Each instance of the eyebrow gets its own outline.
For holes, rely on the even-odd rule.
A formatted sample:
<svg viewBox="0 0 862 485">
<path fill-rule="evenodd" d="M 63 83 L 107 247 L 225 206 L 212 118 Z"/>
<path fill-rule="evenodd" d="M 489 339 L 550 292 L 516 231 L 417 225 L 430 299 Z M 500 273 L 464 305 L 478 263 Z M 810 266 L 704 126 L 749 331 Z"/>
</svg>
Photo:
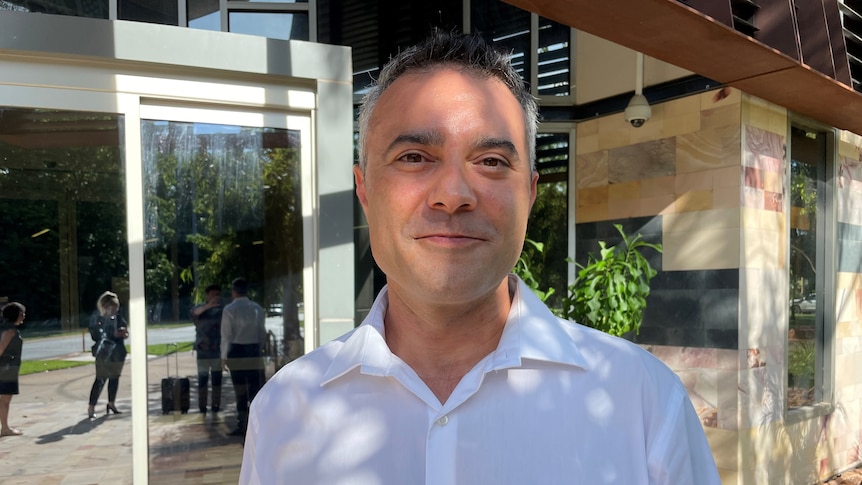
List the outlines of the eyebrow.
<svg viewBox="0 0 862 485">
<path fill-rule="evenodd" d="M 402 133 L 393 140 L 386 149 L 384 153 L 388 153 L 394 149 L 402 145 L 414 145 L 435 146 L 442 146 L 444 141 L 444 137 L 438 130 L 425 130 L 427 131 L 422 131 Z"/>
<path fill-rule="evenodd" d="M 385 150 L 387 154 L 394 149 L 402 145 L 406 145 L 443 146 L 445 138 L 443 134 L 436 130 L 429 130 L 425 131 L 411 132 L 401 134 L 394 139 Z M 513 142 L 507 139 L 490 137 L 485 137 L 478 140 L 473 147 L 474 150 L 502 150 L 514 161 L 520 161 L 520 156 Z"/>
</svg>

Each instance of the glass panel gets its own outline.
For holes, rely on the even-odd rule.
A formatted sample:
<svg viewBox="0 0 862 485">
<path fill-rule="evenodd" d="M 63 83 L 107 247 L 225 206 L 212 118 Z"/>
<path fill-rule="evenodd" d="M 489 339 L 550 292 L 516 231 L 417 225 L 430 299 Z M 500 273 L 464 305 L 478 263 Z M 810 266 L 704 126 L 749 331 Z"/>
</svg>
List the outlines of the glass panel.
<svg viewBox="0 0 862 485">
<path fill-rule="evenodd" d="M 87 1 L 65 0 L 43 0 L 39 1 L 27 0 L 0 0 L 0 11 L 7 10 L 73 16 L 92 18 L 108 19 L 109 13 L 109 5 L 108 0 L 91 0 Z"/>
<path fill-rule="evenodd" d="M 308 14 L 290 13 L 244 12 L 230 11 L 229 16 L 229 32 L 263 36 L 269 38 L 287 40 L 309 40 L 308 19 Z"/>
<path fill-rule="evenodd" d="M 179 21 L 178 4 L 176 0 L 118 0 L 118 18 L 121 20 L 128 20 L 177 26 Z"/>
<path fill-rule="evenodd" d="M 546 302 L 553 308 L 561 307 L 560 299 L 565 295 L 567 283 L 567 268 L 565 263 L 567 255 L 567 194 L 569 143 L 569 133 L 538 133 L 536 142 L 537 158 L 537 167 L 540 174 L 536 201 L 533 207 L 527 232 L 527 238 L 537 242 L 541 242 L 544 246 L 541 252 L 534 248 L 529 243 L 525 244 L 525 253 L 529 266 L 543 292 L 551 288 L 555 291 Z"/>
<path fill-rule="evenodd" d="M 172 334 L 158 337 L 153 325 L 149 330 L 150 343 L 180 342 L 179 352 L 167 362 L 162 361 L 150 372 L 150 433 L 151 481 L 181 482 L 193 473 L 218 475 L 215 483 L 236 483 L 242 456 L 241 437 L 227 435 L 245 415 L 229 375 L 206 371 L 205 350 L 190 351 L 196 336 L 189 315 L 193 305 L 204 303 L 206 287 L 214 283 L 222 287 L 222 305 L 231 302 L 231 280 L 241 276 L 249 282 L 249 298 L 266 309 L 267 341 L 261 343 L 266 356 L 265 372 L 267 376 L 301 353 L 304 315 L 302 278 L 303 250 L 300 174 L 300 139 L 298 131 L 195 123 L 146 120 L 142 122 L 142 151 L 144 171 L 146 303 L 151 323 L 171 323 Z M 161 379 L 167 375 L 190 376 L 189 416 L 177 411 L 165 415 L 160 397 Z M 223 376 L 222 387 L 211 385 Z"/>
<path fill-rule="evenodd" d="M 9 456 L 0 471 L 0 483 L 20 481 L 22 469 L 34 484 L 39 476 L 52 476 L 68 471 L 63 464 L 88 460 L 91 455 L 100 456 L 99 477 L 112 477 L 118 483 L 132 482 L 130 380 L 128 368 L 121 372 L 114 389 L 110 382 L 98 391 L 94 420 L 87 418 L 87 405 L 96 374 L 88 326 L 95 313 L 97 298 L 107 289 L 119 294 L 120 314 L 128 320 L 128 254 L 125 185 L 122 139 L 123 117 L 113 114 L 0 107 L 0 227 L 4 228 L 0 248 L 0 302 L 18 301 L 26 306 L 25 323 L 19 328 L 24 340 L 19 393 L 11 401 L 8 424 L 23 431 L 29 442 L 46 454 L 63 460 L 32 460 L 24 464 L 14 463 Z M 67 456 L 70 440 L 89 451 L 83 456 Z M 104 406 L 110 398 L 124 414 L 107 417 Z M 130 322 L 131 338 L 144 332 L 142 322 Z M 48 365 L 61 367 L 50 372 L 42 372 Z"/>
<path fill-rule="evenodd" d="M 479 33 L 484 37 L 505 48 L 512 51 L 512 62 L 525 81 L 529 83 L 531 75 L 530 42 L 530 16 L 529 12 L 496 0 L 471 0 L 471 31 Z"/>
<path fill-rule="evenodd" d="M 538 95 L 568 96 L 569 94 L 571 60 L 570 55 L 570 35 L 571 29 L 567 26 L 539 17 L 538 74 Z"/>
<path fill-rule="evenodd" d="M 788 353 L 788 386 L 787 401 L 790 408 L 811 404 L 817 399 L 816 390 L 819 377 L 815 366 L 820 348 L 818 344 L 823 326 L 823 293 L 821 272 L 823 245 L 822 236 L 818 237 L 817 229 L 824 198 L 822 183 L 826 158 L 826 138 L 824 134 L 793 127 L 791 131 L 791 167 L 790 264 L 789 268 L 791 293 Z"/>
<path fill-rule="evenodd" d="M 192 28 L 214 31 L 221 31 L 220 19 L 219 0 L 188 0 L 187 5 L 188 26 Z"/>
</svg>

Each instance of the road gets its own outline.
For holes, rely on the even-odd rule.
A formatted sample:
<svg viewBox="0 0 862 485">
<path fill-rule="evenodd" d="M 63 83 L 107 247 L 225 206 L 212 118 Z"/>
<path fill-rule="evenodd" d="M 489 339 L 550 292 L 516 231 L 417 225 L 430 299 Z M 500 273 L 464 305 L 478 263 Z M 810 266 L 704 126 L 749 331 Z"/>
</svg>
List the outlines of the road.
<svg viewBox="0 0 862 485">
<path fill-rule="evenodd" d="M 56 337 L 40 339 L 27 339 L 26 329 L 22 329 L 22 335 L 24 342 L 22 360 L 45 360 L 83 352 L 89 352 L 92 341 L 86 328 L 80 335 L 64 337 Z M 190 324 L 184 326 L 168 328 L 156 328 L 148 330 L 147 339 L 148 344 L 161 344 L 179 342 L 189 342 L 194 341 L 194 326 Z M 283 332 L 281 317 L 271 317 L 266 319 L 267 330 L 273 332 L 277 339 L 281 340 Z M 133 328 L 129 342 L 134 338 L 135 334 Z"/>
</svg>

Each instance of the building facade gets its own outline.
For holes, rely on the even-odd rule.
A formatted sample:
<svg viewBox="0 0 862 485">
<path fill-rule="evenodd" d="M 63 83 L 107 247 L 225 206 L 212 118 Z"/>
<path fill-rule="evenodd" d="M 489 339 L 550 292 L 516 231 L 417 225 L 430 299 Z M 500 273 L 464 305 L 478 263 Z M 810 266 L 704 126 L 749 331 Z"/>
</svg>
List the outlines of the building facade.
<svg viewBox="0 0 862 485">
<path fill-rule="evenodd" d="M 527 237 L 546 243 L 543 256 L 529 255 L 542 284 L 562 293 L 575 276 L 567 257 L 583 263 L 600 241 L 618 242 L 614 223 L 664 247 L 650 258 L 657 270 L 643 326 L 634 339 L 679 373 L 699 414 L 725 484 L 814 483 L 862 462 L 862 163 L 862 55 L 862 6 L 848 0 L 816 2 L 628 0 L 622 2 L 493 0 L 294 2 L 105 0 L 89 2 L 0 0 L 0 199 L 5 227 L 21 228 L 3 245 L 4 279 L 24 278 L 28 290 L 0 286 L 0 297 L 45 301 L 37 320 L 63 328 L 81 328 L 104 289 L 120 292 L 131 322 L 182 321 L 204 285 L 244 275 L 281 329 L 282 350 L 293 357 L 359 324 L 386 278 L 375 269 L 361 212 L 352 195 L 353 113 L 366 87 L 391 54 L 425 36 L 433 27 L 479 32 L 507 48 L 540 103 L 542 119 L 537 144 L 541 187 Z M 154 417 L 133 411 L 134 481 L 172 479 L 153 470 L 156 450 L 146 432 Z M 145 339 L 132 339 L 132 409 L 147 409 Z M 639 128 L 627 121 L 625 105 L 641 87 L 652 113 Z M 220 465 L 238 472 L 239 456 Z"/>
</svg>

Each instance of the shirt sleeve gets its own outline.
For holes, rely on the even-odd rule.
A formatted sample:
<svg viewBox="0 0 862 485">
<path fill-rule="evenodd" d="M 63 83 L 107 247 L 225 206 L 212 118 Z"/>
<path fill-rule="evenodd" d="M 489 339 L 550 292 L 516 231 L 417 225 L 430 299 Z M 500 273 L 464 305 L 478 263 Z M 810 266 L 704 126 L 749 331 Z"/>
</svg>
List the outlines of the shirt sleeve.
<svg viewBox="0 0 862 485">
<path fill-rule="evenodd" d="M 221 327 L 221 346 L 220 350 L 222 359 L 227 359 L 227 354 L 229 345 L 233 340 L 233 314 L 231 309 L 225 308 L 222 314 Z"/>
<path fill-rule="evenodd" d="M 648 450 L 650 485 L 673 485 L 687 483 L 703 485 L 721 485 L 721 483 L 710 447 L 699 419 L 683 387 L 675 398 L 671 400 L 664 425 Z"/>
</svg>

